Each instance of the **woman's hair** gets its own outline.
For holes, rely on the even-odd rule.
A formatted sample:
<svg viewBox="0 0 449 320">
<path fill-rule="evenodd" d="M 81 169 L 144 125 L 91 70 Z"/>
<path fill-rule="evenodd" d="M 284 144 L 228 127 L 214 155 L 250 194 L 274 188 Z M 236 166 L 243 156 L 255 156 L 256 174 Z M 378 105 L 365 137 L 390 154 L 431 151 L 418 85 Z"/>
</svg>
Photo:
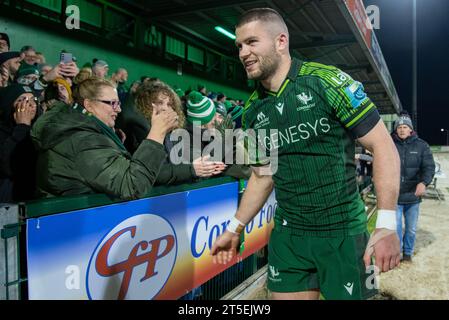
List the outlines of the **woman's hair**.
<svg viewBox="0 0 449 320">
<path fill-rule="evenodd" d="M 81 105 L 84 103 L 84 99 L 88 99 L 93 100 L 98 98 L 102 89 L 106 87 L 110 87 L 115 89 L 115 86 L 108 80 L 100 78 L 95 77 L 91 77 L 84 80 L 78 84 L 75 88 L 73 92 L 73 97 L 75 102 Z"/>
<path fill-rule="evenodd" d="M 153 111 L 152 103 L 155 103 L 159 95 L 162 94 L 168 97 L 171 105 L 178 116 L 178 128 L 184 128 L 185 120 L 185 116 L 182 110 L 181 101 L 179 97 L 170 86 L 165 83 L 161 81 L 158 81 L 150 83 L 142 83 L 137 90 L 135 99 L 136 107 L 150 123 Z"/>
<path fill-rule="evenodd" d="M 87 79 L 91 77 L 92 77 L 92 69 L 90 68 L 85 67 L 80 70 L 80 71 L 73 80 L 74 84 L 78 84 Z"/>
</svg>

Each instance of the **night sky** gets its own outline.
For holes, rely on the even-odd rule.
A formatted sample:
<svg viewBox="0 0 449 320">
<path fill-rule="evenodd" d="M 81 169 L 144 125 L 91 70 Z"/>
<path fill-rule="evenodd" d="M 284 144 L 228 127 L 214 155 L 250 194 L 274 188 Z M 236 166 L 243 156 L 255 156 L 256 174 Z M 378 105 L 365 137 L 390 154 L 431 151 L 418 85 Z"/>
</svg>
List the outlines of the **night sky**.
<svg viewBox="0 0 449 320">
<path fill-rule="evenodd" d="M 441 128 L 449 129 L 449 6 L 449 0 L 417 0 L 418 57 L 418 135 L 432 145 L 446 145 L 446 132 L 440 132 Z M 365 6 L 376 5 L 380 8 L 380 29 L 374 31 L 377 37 L 404 109 L 412 115 L 412 0 L 364 0 Z"/>
</svg>

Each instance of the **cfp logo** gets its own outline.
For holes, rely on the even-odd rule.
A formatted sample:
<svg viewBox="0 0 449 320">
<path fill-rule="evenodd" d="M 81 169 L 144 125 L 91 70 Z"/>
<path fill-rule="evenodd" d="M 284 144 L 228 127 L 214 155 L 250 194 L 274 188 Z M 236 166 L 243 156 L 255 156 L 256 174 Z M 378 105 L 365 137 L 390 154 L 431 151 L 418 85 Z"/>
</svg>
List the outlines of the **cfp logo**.
<svg viewBox="0 0 449 320">
<path fill-rule="evenodd" d="M 141 299 L 153 299 L 165 285 L 174 267 L 177 254 L 177 244 L 175 231 L 171 225 L 162 217 L 150 214 L 145 214 L 132 217 L 122 222 L 109 232 L 99 244 L 91 258 L 87 272 L 87 292 L 90 299 Z"/>
</svg>

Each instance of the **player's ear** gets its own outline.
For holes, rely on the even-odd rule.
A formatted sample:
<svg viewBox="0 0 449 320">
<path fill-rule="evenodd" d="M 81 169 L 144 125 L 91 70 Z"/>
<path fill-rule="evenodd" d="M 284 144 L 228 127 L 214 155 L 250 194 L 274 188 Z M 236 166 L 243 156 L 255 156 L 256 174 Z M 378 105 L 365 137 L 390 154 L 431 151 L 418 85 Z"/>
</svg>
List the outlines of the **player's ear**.
<svg viewBox="0 0 449 320">
<path fill-rule="evenodd" d="M 280 51 L 284 51 L 289 50 L 289 39 L 287 34 L 285 33 L 281 33 L 277 36 L 276 41 L 276 45 L 278 50 Z"/>
</svg>

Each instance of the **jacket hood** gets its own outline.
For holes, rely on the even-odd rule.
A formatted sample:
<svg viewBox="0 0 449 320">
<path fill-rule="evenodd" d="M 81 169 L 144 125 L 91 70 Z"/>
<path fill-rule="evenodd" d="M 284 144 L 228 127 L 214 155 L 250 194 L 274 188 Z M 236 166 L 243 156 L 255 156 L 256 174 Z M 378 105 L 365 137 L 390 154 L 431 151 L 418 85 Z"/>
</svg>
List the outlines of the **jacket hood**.
<svg viewBox="0 0 449 320">
<path fill-rule="evenodd" d="M 38 118 L 31 131 L 31 136 L 34 144 L 41 150 L 47 150 L 58 144 L 62 141 L 69 138 L 74 133 L 80 131 L 84 131 L 101 132 L 95 122 L 86 115 L 67 104 L 61 103 L 57 103 L 48 111 Z"/>
</svg>

